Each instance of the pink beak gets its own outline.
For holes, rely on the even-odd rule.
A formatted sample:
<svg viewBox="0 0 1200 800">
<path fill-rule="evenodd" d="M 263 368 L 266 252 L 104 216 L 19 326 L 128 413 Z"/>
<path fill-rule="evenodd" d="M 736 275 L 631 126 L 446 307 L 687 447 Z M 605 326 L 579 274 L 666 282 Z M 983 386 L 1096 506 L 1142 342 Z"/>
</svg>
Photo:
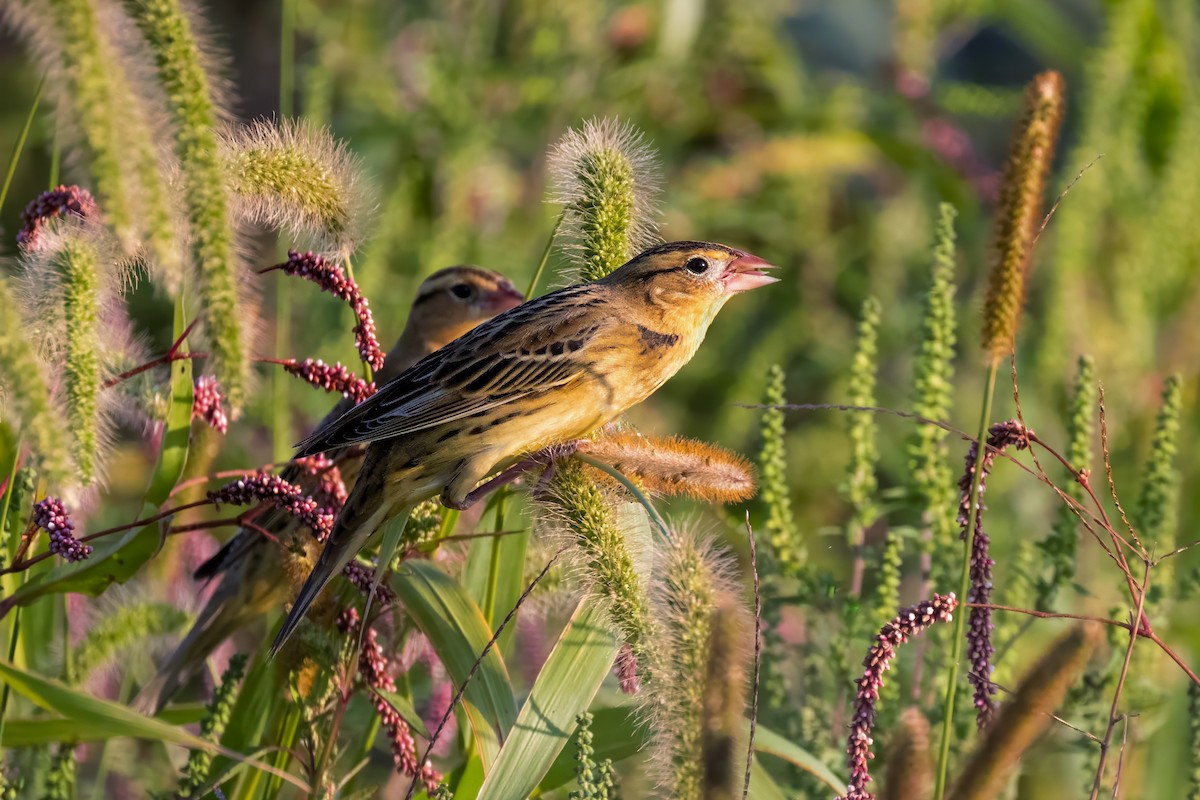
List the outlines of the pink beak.
<svg viewBox="0 0 1200 800">
<path fill-rule="evenodd" d="M 522 304 L 525 300 L 524 296 L 510 283 L 499 284 L 497 289 L 489 293 L 485 301 L 488 308 L 498 313 L 508 310 Z"/>
<path fill-rule="evenodd" d="M 779 279 L 768 275 L 764 272 L 775 267 L 757 256 L 745 253 L 728 264 L 723 279 L 725 284 L 726 292 L 731 294 L 743 292 L 777 282 Z"/>
</svg>

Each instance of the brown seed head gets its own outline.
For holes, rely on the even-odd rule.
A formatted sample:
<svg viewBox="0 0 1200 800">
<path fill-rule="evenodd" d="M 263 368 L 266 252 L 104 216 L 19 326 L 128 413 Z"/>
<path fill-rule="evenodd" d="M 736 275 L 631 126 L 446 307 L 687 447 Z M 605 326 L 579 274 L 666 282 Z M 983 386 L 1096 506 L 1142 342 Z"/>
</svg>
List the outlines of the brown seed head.
<svg viewBox="0 0 1200 800">
<path fill-rule="evenodd" d="M 1061 75 L 1053 70 L 1037 74 L 1026 87 L 1024 99 L 1025 113 L 1013 135 L 1001 185 L 996 214 L 993 261 L 989 275 L 983 318 L 983 346 L 993 359 L 1002 358 L 1010 351 L 1017 331 L 1025 295 L 1025 285 L 1033 247 L 1041 217 L 1046 178 L 1052 161 L 1062 119 L 1065 89 Z"/>
<path fill-rule="evenodd" d="M 698 440 L 679 437 L 659 437 L 645 436 L 633 431 L 605 432 L 581 448 L 595 458 L 608 464 L 653 493 L 664 495 L 683 495 L 719 503 L 729 503 L 745 500 L 755 495 L 756 483 L 753 468 L 746 459 L 724 448 Z"/>
<path fill-rule="evenodd" d="M 933 785 L 933 763 L 929 745 L 930 730 L 928 721 L 917 706 L 911 706 L 902 713 L 888 749 L 887 770 L 881 800 L 924 800 L 931 796 Z"/>
</svg>

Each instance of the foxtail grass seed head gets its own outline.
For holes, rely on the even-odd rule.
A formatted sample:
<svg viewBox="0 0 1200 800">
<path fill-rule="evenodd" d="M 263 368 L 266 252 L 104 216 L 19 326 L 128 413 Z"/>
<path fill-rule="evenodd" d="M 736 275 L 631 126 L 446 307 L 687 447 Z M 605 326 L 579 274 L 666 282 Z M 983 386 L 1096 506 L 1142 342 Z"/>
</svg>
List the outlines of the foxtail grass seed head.
<svg viewBox="0 0 1200 800">
<path fill-rule="evenodd" d="M 581 449 L 598 460 L 608 464 L 650 492 L 663 495 L 682 495 L 718 503 L 729 503 L 749 499 L 755 492 L 755 479 L 751 465 L 742 457 L 724 448 L 698 440 L 681 437 L 658 437 L 627 431 L 605 432 L 584 444 Z"/>
<path fill-rule="evenodd" d="M 785 375 L 781 366 L 777 364 L 768 369 L 764 405 L 771 406 L 763 411 L 762 430 L 763 443 L 759 458 L 762 485 L 761 496 L 767 508 L 767 539 L 772 553 L 782 571 L 793 575 L 797 574 L 807 561 L 807 553 L 794 518 L 787 475 L 785 412 L 779 407 L 786 403 L 784 387 Z"/>
<path fill-rule="evenodd" d="M 1161 404 L 1157 417 L 1150 455 L 1143 471 L 1144 478 L 1136 506 L 1134 522 L 1144 543 L 1159 557 L 1175 549 L 1180 476 L 1176 463 L 1182 406 L 1182 378 L 1179 374 L 1168 377 L 1163 387 Z M 1168 559 L 1156 567 L 1156 582 L 1168 593 L 1172 592 L 1174 559 Z M 1159 600 L 1160 593 L 1152 589 L 1150 599 Z"/>
<path fill-rule="evenodd" d="M 942 203 L 939 208 L 929 288 L 925 297 L 920 349 L 914 360 L 914 412 L 924 418 L 939 421 L 946 420 L 952 411 L 954 367 L 957 322 L 954 304 L 955 286 L 955 207 Z M 925 546 L 929 552 L 950 551 L 954 533 L 953 480 L 946 443 L 947 431 L 936 425 L 921 424 L 916 426 L 908 444 L 908 463 L 915 493 L 930 535 Z"/>
<path fill-rule="evenodd" d="M 676 798 L 702 798 L 705 781 L 705 755 L 703 751 L 706 713 L 708 664 L 712 647 L 713 613 L 736 597 L 727 563 L 713 548 L 711 541 L 691 531 L 680 531 L 673 536 L 666 549 L 659 553 L 655 572 L 660 578 L 654 594 L 655 616 L 663 621 L 664 635 L 657 658 L 662 665 L 658 681 L 648 681 L 655 705 L 653 721 L 654 770 L 661 786 L 670 787 Z"/>
<path fill-rule="evenodd" d="M 1074 685 L 1103 636 L 1100 623 L 1090 622 L 1075 625 L 1052 645 L 1020 683 L 1014 693 L 1005 703 L 973 753 L 960 770 L 958 779 L 948 794 L 949 800 L 990 800 L 1000 797 L 1026 751 L 1054 721 L 1052 716 L 1063 701 L 1068 690 Z"/>
<path fill-rule="evenodd" d="M 703 797 L 707 800 L 733 800 L 740 795 L 743 760 L 738 746 L 741 736 L 747 684 L 747 667 L 751 649 L 747 634 L 753 623 L 733 596 L 720 597 L 711 617 L 701 748 L 703 767 Z"/>
<path fill-rule="evenodd" d="M 848 526 L 853 535 L 857 535 L 876 520 L 878 513 L 875 498 L 877 486 L 876 468 L 879 460 L 875 414 L 870 411 L 850 411 L 850 436 L 852 452 L 845 485 L 845 494 L 852 507 L 852 517 Z M 882 310 L 880 303 L 874 298 L 869 298 L 864 302 L 858 329 L 857 344 L 851 367 L 848 392 L 850 405 L 869 407 L 876 406 L 876 374 L 878 366 L 878 331 Z"/>
<path fill-rule="evenodd" d="M 375 370 L 381 370 L 385 355 L 376 337 L 376 328 L 368 302 L 356 283 L 348 277 L 342 267 L 311 251 L 303 253 L 289 250 L 288 261 L 269 269 L 279 269 L 289 276 L 297 276 L 317 284 L 320 288 L 346 302 L 353 310 L 358 321 L 353 331 L 360 358 Z"/>
<path fill-rule="evenodd" d="M 348 256 L 362 240 L 373 203 L 367 192 L 359 160 L 326 129 L 304 122 L 270 122 L 262 120 L 250 124 L 231 126 L 222 132 L 220 140 L 222 161 L 234 216 L 263 227 L 284 232 L 290 238 L 335 258 Z"/>
<path fill-rule="evenodd" d="M 155 136 L 155 113 L 140 81 L 138 65 L 127 40 L 127 21 L 114 4 L 89 0 L 57 0 L 49 3 L 16 0 L 0 5 L 0 19 L 6 20 L 27 42 L 45 77 L 49 95 L 55 104 L 55 125 L 65 153 L 78 155 L 78 166 L 86 170 L 125 255 L 134 255 L 145 239 L 158 243 L 163 236 L 175 243 L 175 230 L 167 221 L 169 203 L 160 166 L 164 152 Z"/>
<path fill-rule="evenodd" d="M 226 434 L 228 429 L 228 419 L 224 407 L 224 395 L 215 376 L 211 375 L 198 376 L 194 381 L 192 420 L 200 419 L 222 434 Z"/>
<path fill-rule="evenodd" d="M 637 661 L 643 681 L 650 682 L 653 668 L 650 655 L 655 649 L 656 625 L 650 611 L 647 588 L 636 567 L 640 554 L 632 550 L 629 540 L 621 530 L 613 505 L 613 498 L 590 479 L 579 460 L 569 459 L 556 465 L 549 496 L 542 503 L 548 513 L 548 521 L 572 547 L 575 562 L 588 591 L 607 606 L 610 618 L 624 642 L 629 644 Z"/>
<path fill-rule="evenodd" d="M 983 503 L 987 480 L 998 454 L 1011 446 L 1021 451 L 1029 445 L 1029 433 L 1019 421 L 1012 420 L 991 425 L 983 458 L 979 459 L 977 443 L 972 443 L 965 459 L 965 471 L 959 482 L 960 496 L 957 520 L 962 529 L 962 539 L 967 540 L 971 514 L 970 495 L 975 470 L 981 470 L 976 501 L 977 509 L 970 559 L 970 590 L 967 602 L 975 604 L 989 604 L 992 588 L 992 569 L 994 563 L 989 554 L 990 541 L 983 527 Z M 983 729 L 991 722 L 994 712 L 995 685 L 991 681 L 993 647 L 992 642 L 992 609 L 973 606 L 970 610 L 967 631 L 967 656 L 972 666 L 968 679 L 975 688 L 974 699 L 978 728 Z"/>
<path fill-rule="evenodd" d="M 989 274 L 983 316 L 983 347 L 993 360 L 1005 357 L 1013 347 L 1025 298 L 1026 279 L 1041 218 L 1046 180 L 1051 166 L 1063 115 L 1065 87 L 1061 75 L 1053 70 L 1037 74 L 1025 89 L 1024 115 L 1013 134 L 1002 180 L 996 212 L 993 260 Z"/>
<path fill-rule="evenodd" d="M 70 467 L 63 442 L 61 419 L 63 414 L 52 397 L 47 375 L 48 368 L 27 337 L 31 324 L 9 278 L 0 271 L 0 306 L 6 310 L 0 317 L 0 413 L 8 423 L 22 431 L 31 449 L 34 460 L 51 486 L 60 486 L 69 479 Z"/>
<path fill-rule="evenodd" d="M 869 763 L 874 757 L 872 738 L 880 690 L 884 683 L 883 676 L 895 658 L 897 646 L 923 632 L 936 622 L 950 622 L 957 603 L 954 593 L 944 596 L 935 594 L 932 599 L 903 610 L 881 629 L 863 662 L 864 672 L 856 682 L 858 688 L 847 748 L 850 777 L 847 794 L 838 800 L 871 800 L 876 796 L 866 789 L 870 782 Z"/>
<path fill-rule="evenodd" d="M 53 497 L 47 497 L 35 505 L 31 519 L 31 525 L 46 532 L 49 539 L 49 551 L 64 558 L 67 562 L 76 562 L 88 558 L 93 550 L 92 546 L 81 542 L 74 535 L 75 527 L 62 501 Z"/>
<path fill-rule="evenodd" d="M 193 622 L 192 614 L 170 603 L 140 600 L 120 603 L 106 609 L 88 624 L 87 632 L 72 652 L 73 671 L 79 681 L 85 681 L 100 669 L 116 664 L 136 649 L 143 648 L 160 637 L 176 636 Z"/>
<path fill-rule="evenodd" d="M 266 502 L 290 514 L 303 524 L 311 528 L 317 540 L 322 543 L 332 530 L 335 519 L 333 514 L 318 505 L 314 499 L 303 494 L 300 488 L 279 477 L 262 471 L 235 480 L 218 489 L 207 492 L 208 499 L 216 505 L 247 505 Z"/>
<path fill-rule="evenodd" d="M 604 277 L 655 241 L 657 237 L 657 211 L 655 203 L 661 181 L 657 157 L 641 133 L 631 125 L 610 119 L 592 119 L 579 129 L 569 131 L 550 151 L 548 161 L 551 184 L 550 200 L 564 207 L 563 231 L 572 245 L 568 252 L 576 264 L 580 280 L 595 280 Z"/>
<path fill-rule="evenodd" d="M 1049 611 L 1056 593 L 1074 580 L 1078 524 L 1078 515 L 1064 502 L 1057 510 L 1051 533 L 1036 545 L 1049 563 L 1049 569 L 1038 576 L 1036 588 L 1036 609 Z M 1068 439 L 1067 459 L 1074 469 L 1087 473 L 1091 471 L 1093 438 L 1097 399 L 1097 388 L 1094 363 L 1090 356 L 1080 356 L 1070 404 L 1066 430 Z M 1060 490 L 1074 501 L 1081 502 L 1084 496 L 1083 486 L 1075 479 L 1062 482 Z"/>
<path fill-rule="evenodd" d="M 217 376 L 225 390 L 234 418 L 239 414 L 246 399 L 250 371 L 245 338 L 252 320 L 239 275 L 240 267 L 235 251 L 235 238 L 215 129 L 220 115 L 216 105 L 214 89 L 207 70 L 208 58 L 203 54 L 190 15 L 180 0 L 125 0 L 125 6 L 137 24 L 153 60 L 162 92 L 166 99 L 180 178 L 180 190 L 190 231 L 191 259 L 198 271 L 202 317 Z"/>
<path fill-rule="evenodd" d="M 81 219 L 94 218 L 97 212 L 96 204 L 90 193 L 81 187 L 60 185 L 55 189 L 44 192 L 28 204 L 21 214 L 20 219 L 22 227 L 17 234 L 17 244 L 24 248 L 33 249 L 38 246 L 38 233 L 54 219 L 62 217 L 73 217 Z"/>
<path fill-rule="evenodd" d="M 329 365 L 318 359 L 307 359 L 298 362 L 293 359 L 280 363 L 287 373 L 295 376 L 315 387 L 331 393 L 336 393 L 353 400 L 356 405 L 374 394 L 376 390 L 375 382 L 368 382 L 354 374 L 350 369 L 339 362 Z"/>
<path fill-rule="evenodd" d="M 238 686 L 244 674 L 247 656 L 240 653 L 232 657 L 208 706 L 206 715 L 201 721 L 200 736 L 210 742 L 219 742 L 230 720 L 238 692 Z M 176 793 L 177 798 L 190 798 L 199 796 L 198 792 L 208 780 L 212 765 L 213 752 L 205 749 L 197 749 L 191 753 Z"/>
<path fill-rule="evenodd" d="M 920 709 L 911 705 L 901 715 L 888 745 L 887 768 L 881 800 L 926 800 L 931 797 L 934 784 L 934 767 L 930 746 L 930 725 Z"/>
</svg>

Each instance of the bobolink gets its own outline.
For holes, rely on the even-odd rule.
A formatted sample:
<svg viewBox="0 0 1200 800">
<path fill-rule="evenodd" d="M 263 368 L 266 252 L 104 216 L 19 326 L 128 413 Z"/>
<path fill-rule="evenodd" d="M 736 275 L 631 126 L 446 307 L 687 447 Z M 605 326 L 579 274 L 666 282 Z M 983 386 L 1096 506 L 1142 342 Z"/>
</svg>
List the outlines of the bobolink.
<svg viewBox="0 0 1200 800">
<path fill-rule="evenodd" d="M 601 280 L 563 288 L 511 309 L 413 365 L 373 396 L 299 444 L 298 457 L 369 442 L 358 482 L 346 502 L 314 570 L 304 584 L 273 645 L 273 653 L 286 641 L 322 589 L 389 519 L 409 512 L 416 503 L 439 494 L 446 507 L 463 508 L 470 492 L 485 476 L 541 449 L 583 437 L 645 399 L 691 359 L 718 311 L 732 295 L 776 281 L 763 272 L 771 266 L 756 256 L 719 244 L 677 241 L 650 248 Z"/>
<path fill-rule="evenodd" d="M 222 582 L 202 608 L 192 628 L 171 655 L 160 666 L 156 676 L 141 690 L 135 705 L 145 713 L 157 714 L 220 643 L 240 628 L 287 600 L 289 587 L 276 545 L 256 530 L 242 529 L 194 572 L 197 581 L 222 576 Z M 524 298 L 508 279 L 495 272 L 467 265 L 440 270 L 421 283 L 404 329 L 375 378 L 381 386 L 424 357 L 501 312 L 519 305 Z M 255 520 L 257 526 L 272 534 L 282 546 L 292 546 L 297 536 L 309 538 L 294 515 L 266 506 Z M 318 478 L 293 462 L 282 471 L 281 477 L 311 495 L 316 490 Z M 331 454 L 347 487 L 353 486 L 362 458 L 344 453 Z M 354 407 L 353 401 L 344 397 L 317 427 L 319 431 Z"/>
</svg>

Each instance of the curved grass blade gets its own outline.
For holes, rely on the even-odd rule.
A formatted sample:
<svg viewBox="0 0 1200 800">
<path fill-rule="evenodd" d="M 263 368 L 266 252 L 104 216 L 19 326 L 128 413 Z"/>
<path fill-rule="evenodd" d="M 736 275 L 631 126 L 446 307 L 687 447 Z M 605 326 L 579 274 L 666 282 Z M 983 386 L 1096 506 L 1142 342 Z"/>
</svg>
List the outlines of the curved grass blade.
<svg viewBox="0 0 1200 800">
<path fill-rule="evenodd" d="M 756 729 L 755 752 L 771 755 L 784 760 L 809 773 L 827 785 L 838 795 L 844 795 L 847 790 L 845 784 L 834 774 L 832 770 L 810 753 L 759 723 Z"/>
<path fill-rule="evenodd" d="M 66 741 L 90 742 L 107 740 L 116 736 L 106 724 L 95 722 L 85 722 L 64 718 L 27 718 L 6 720 L 0 747 L 8 748 L 46 745 Z M 204 703 L 187 703 L 165 709 L 155 718 L 171 725 L 187 725 L 196 723 L 203 719 L 207 711 Z"/>
</svg>

